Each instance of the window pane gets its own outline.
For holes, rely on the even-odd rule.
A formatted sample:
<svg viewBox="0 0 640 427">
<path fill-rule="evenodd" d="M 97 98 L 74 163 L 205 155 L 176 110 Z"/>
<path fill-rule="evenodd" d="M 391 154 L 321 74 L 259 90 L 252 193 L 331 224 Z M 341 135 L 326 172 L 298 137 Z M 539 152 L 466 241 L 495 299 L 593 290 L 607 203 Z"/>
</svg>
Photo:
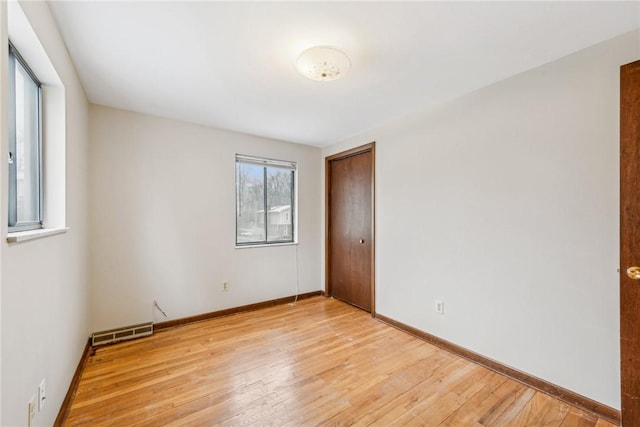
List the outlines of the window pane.
<svg viewBox="0 0 640 427">
<path fill-rule="evenodd" d="M 293 173 L 290 169 L 274 167 L 267 167 L 267 208 L 268 206 L 267 230 L 268 242 L 279 241 L 293 241 L 293 214 L 292 210 L 293 178 Z"/>
<path fill-rule="evenodd" d="M 237 162 L 236 167 L 237 228 L 236 230 L 237 234 L 236 239 L 237 243 L 264 242 L 266 238 L 265 234 L 264 183 L 264 167 L 256 165 Z"/>
<path fill-rule="evenodd" d="M 15 155 L 16 169 L 17 223 L 40 222 L 40 206 L 39 147 L 39 98 L 38 87 L 19 62 L 15 60 L 15 65 L 16 141 L 16 151 Z"/>
</svg>

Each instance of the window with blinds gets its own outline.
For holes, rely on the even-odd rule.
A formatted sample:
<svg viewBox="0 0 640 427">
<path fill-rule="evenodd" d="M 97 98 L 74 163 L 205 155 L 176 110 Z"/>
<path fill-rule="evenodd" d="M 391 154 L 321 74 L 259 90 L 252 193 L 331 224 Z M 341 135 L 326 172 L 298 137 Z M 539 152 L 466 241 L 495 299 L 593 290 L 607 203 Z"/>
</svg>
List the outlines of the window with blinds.
<svg viewBox="0 0 640 427">
<path fill-rule="evenodd" d="M 296 204 L 295 187 L 297 166 L 295 162 L 275 160 L 241 155 L 236 155 L 236 246 L 263 245 L 270 244 L 293 243 L 295 239 L 296 217 Z"/>
<path fill-rule="evenodd" d="M 9 232 L 21 231 L 42 228 L 42 188 L 41 125 L 41 85 L 33 72 L 12 44 L 9 44 L 8 75 L 9 86 L 8 90 L 9 106 L 8 112 L 9 118 L 9 144 L 8 163 L 9 179 L 8 222 Z"/>
</svg>

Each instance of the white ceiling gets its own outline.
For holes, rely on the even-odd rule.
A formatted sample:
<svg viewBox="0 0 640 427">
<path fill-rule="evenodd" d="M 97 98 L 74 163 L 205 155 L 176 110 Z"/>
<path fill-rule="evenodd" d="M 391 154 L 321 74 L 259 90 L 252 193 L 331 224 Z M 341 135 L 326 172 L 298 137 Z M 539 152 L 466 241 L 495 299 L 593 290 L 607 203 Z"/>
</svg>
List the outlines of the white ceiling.
<svg viewBox="0 0 640 427">
<path fill-rule="evenodd" d="M 104 105 L 299 143 L 324 146 L 378 126 L 386 121 L 430 107 L 639 27 L 640 2 L 373 2 L 313 2 L 78 2 L 54 1 L 51 6 L 91 103 Z M 332 82 L 317 82 L 305 79 L 294 68 L 299 53 L 314 45 L 333 45 L 350 55 L 353 67 L 343 79 Z"/>
</svg>

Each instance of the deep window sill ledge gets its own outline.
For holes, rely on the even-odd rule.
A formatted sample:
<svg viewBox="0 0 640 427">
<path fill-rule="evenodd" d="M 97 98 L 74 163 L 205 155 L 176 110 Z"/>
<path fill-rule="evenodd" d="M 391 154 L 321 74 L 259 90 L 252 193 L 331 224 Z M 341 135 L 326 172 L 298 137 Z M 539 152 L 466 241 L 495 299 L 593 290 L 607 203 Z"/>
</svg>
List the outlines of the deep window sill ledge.
<svg viewBox="0 0 640 427">
<path fill-rule="evenodd" d="M 8 233 L 7 238 L 7 243 L 18 243 L 36 239 L 42 238 L 59 234 L 65 233 L 71 228 L 67 227 L 61 228 L 48 228 L 33 230 L 17 232 Z"/>
</svg>

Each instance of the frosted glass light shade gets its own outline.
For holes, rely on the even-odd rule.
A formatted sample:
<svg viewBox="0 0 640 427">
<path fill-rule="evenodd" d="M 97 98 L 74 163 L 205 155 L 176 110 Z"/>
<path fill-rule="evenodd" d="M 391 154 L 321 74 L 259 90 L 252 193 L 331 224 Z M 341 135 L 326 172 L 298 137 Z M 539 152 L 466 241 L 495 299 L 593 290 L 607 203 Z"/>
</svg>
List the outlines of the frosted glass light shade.
<svg viewBox="0 0 640 427">
<path fill-rule="evenodd" d="M 347 55 L 338 49 L 326 46 L 318 46 L 305 50 L 299 57 L 296 65 L 299 72 L 304 76 L 310 79 L 318 81 L 330 81 L 338 79 L 344 76 L 349 70 L 351 66 L 351 62 Z"/>
</svg>

